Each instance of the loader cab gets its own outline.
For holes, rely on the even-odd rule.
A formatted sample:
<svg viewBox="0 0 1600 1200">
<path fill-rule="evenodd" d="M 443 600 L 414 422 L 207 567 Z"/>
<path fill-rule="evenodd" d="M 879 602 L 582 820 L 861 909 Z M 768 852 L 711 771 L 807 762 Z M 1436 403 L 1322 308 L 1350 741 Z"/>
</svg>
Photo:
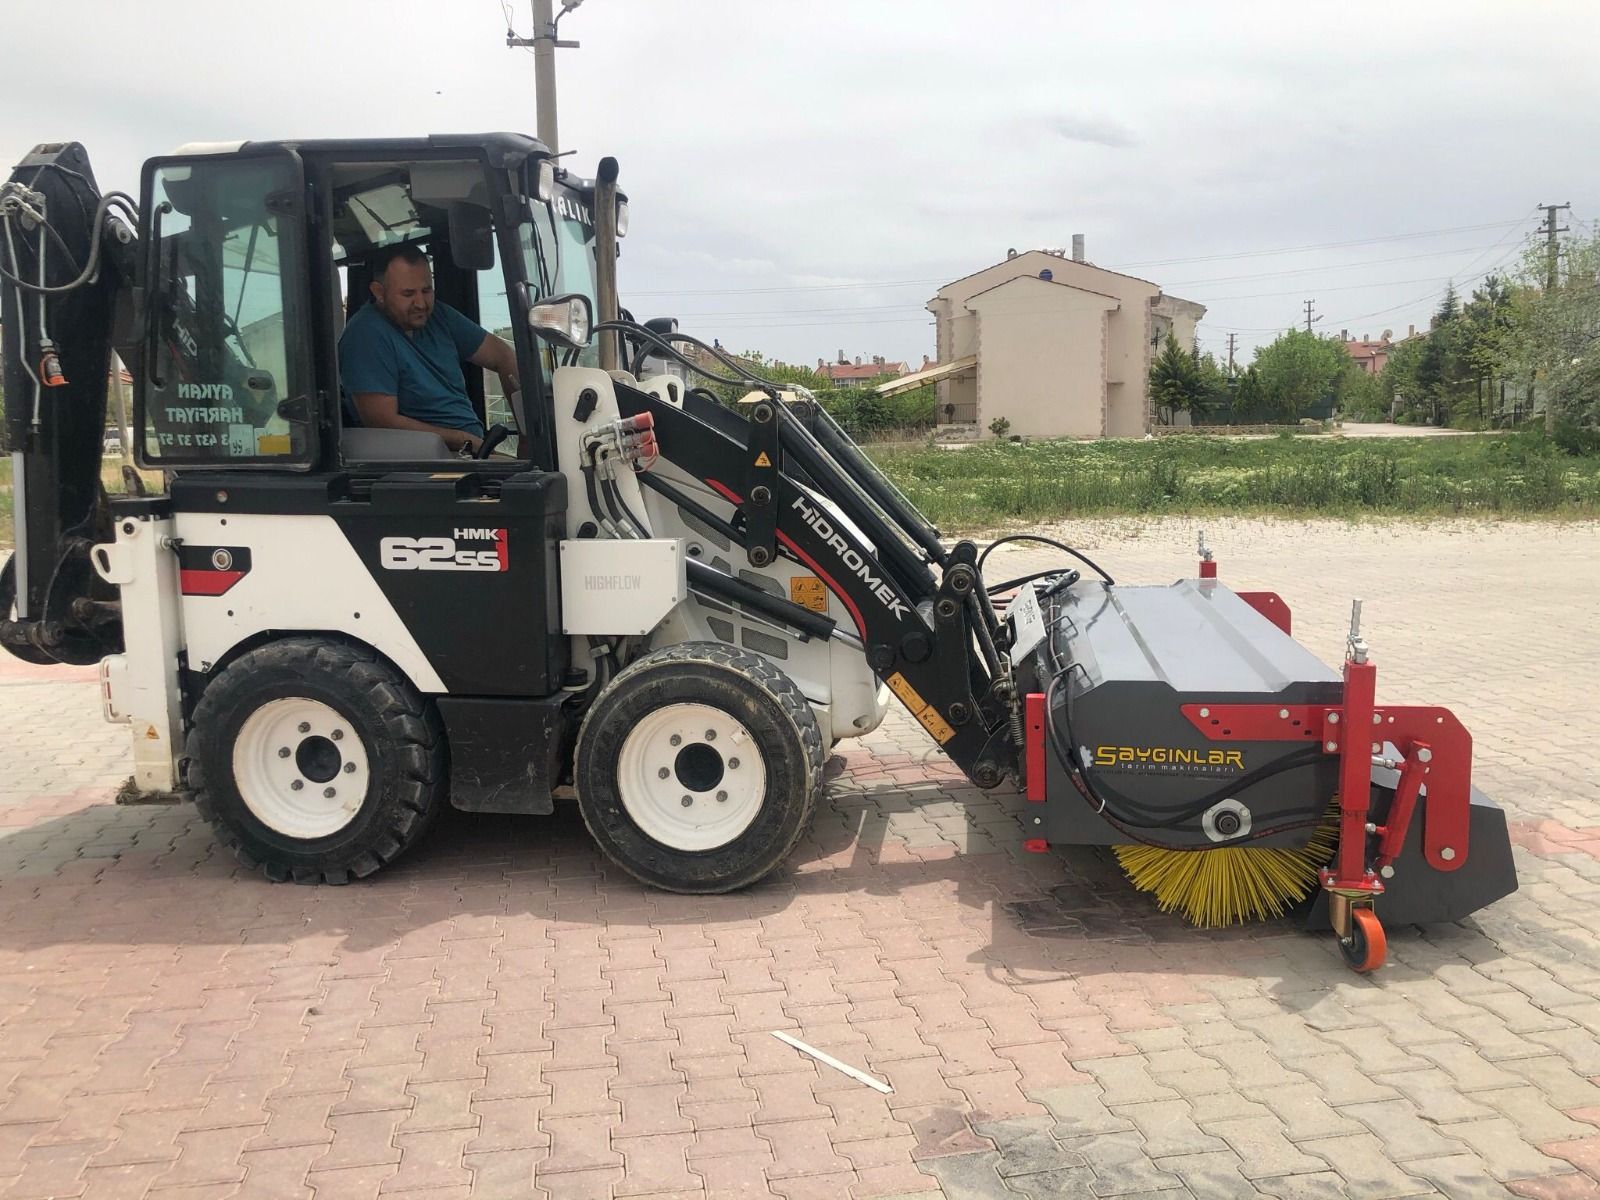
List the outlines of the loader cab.
<svg viewBox="0 0 1600 1200">
<path fill-rule="evenodd" d="M 446 454 L 439 438 L 363 429 L 339 382 L 338 341 L 346 320 L 368 302 L 373 260 L 399 243 L 417 243 L 432 259 L 436 297 L 511 343 L 517 351 L 521 395 L 500 397 L 497 379 L 469 366 L 464 372 L 469 398 L 486 427 L 502 422 L 515 434 L 483 470 L 555 466 L 549 414 L 551 375 L 564 362 L 596 363 L 595 347 L 563 348 L 529 326 L 529 312 L 539 300 L 570 292 L 594 299 L 592 187 L 554 165 L 541 143 L 515 134 L 199 147 L 147 163 L 144 175 L 144 275 L 140 380 L 135 399 L 136 447 L 141 465 L 171 471 L 387 472 Z"/>
</svg>

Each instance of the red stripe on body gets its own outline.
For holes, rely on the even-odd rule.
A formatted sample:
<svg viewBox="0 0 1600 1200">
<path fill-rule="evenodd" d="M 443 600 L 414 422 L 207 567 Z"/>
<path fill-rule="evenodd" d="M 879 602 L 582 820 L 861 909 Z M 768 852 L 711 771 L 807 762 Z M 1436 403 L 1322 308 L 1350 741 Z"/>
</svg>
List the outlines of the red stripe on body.
<svg viewBox="0 0 1600 1200">
<path fill-rule="evenodd" d="M 214 597 L 224 595 L 246 575 L 245 571 L 226 571 L 195 569 L 180 569 L 180 588 L 182 594 L 187 595 Z"/>
</svg>

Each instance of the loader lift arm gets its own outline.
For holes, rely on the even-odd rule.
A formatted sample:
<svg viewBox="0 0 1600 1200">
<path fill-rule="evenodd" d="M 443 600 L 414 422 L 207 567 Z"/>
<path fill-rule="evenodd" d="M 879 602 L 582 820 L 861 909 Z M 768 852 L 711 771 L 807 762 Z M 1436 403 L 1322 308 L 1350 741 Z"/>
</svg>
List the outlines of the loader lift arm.
<svg viewBox="0 0 1600 1200">
<path fill-rule="evenodd" d="M 977 787 L 994 788 L 1009 774 L 1021 780 L 1021 715 L 1007 659 L 1000 652 L 1005 630 L 983 586 L 974 543 L 962 541 L 950 548 L 813 401 L 786 402 L 764 380 L 745 417 L 692 390 L 678 405 L 618 382 L 617 405 L 624 418 L 650 414 L 661 454 L 733 506 L 730 531 L 752 566 L 765 568 L 782 556 L 818 576 L 844 607 L 873 671 Z M 668 339 L 641 326 L 619 321 L 630 336 L 664 346 Z M 695 501 L 654 479 L 650 486 L 681 506 Z"/>
</svg>

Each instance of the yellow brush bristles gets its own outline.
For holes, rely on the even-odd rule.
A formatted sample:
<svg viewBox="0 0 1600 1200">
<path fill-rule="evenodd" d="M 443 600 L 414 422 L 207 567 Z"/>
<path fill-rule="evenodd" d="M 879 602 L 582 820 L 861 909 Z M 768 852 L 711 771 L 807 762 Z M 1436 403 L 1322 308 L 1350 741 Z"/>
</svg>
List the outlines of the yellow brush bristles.
<svg viewBox="0 0 1600 1200">
<path fill-rule="evenodd" d="M 1136 888 L 1153 894 L 1163 912 L 1177 910 L 1196 927 L 1211 928 L 1280 916 L 1316 886 L 1318 870 L 1329 862 L 1337 839 L 1337 804 L 1303 847 L 1294 848 L 1225 847 L 1188 851 L 1141 845 L 1114 846 L 1118 860 Z"/>
</svg>

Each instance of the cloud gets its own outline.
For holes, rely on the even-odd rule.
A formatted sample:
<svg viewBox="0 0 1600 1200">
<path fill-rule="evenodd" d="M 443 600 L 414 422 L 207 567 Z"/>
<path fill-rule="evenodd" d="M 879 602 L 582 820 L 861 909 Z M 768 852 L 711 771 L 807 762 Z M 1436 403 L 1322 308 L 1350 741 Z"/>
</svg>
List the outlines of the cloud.
<svg viewBox="0 0 1600 1200">
<path fill-rule="evenodd" d="M 623 293 L 640 292 L 639 312 L 698 314 L 689 329 L 799 362 L 845 350 L 916 361 L 933 346 L 922 305 L 934 286 L 1000 259 L 1006 248 L 1064 244 L 1084 232 L 1091 260 L 1169 283 L 1315 266 L 1327 271 L 1180 289 L 1213 310 L 1201 332 L 1214 349 L 1231 328 L 1248 344 L 1295 320 L 1312 297 L 1331 326 L 1425 323 L 1432 300 L 1374 319 L 1359 316 L 1421 297 L 1426 284 L 1389 285 L 1390 274 L 1348 263 L 1459 246 L 1399 278 L 1459 275 L 1502 231 L 1265 256 L 1260 251 L 1514 220 L 1554 194 L 1586 221 L 1600 210 L 1600 158 L 1570 153 L 1591 140 L 1600 82 L 1590 62 L 1600 22 L 1594 0 L 1557 0 L 1558 23 L 1517 21 L 1490 0 L 1450 7 L 1352 0 L 1340 10 L 1341 27 L 1383 30 L 1351 60 L 1330 53 L 1324 5 L 1274 5 L 1269 21 L 1247 0 L 1165 7 L 1159 23 L 1143 7 L 1014 0 L 982 10 L 982 37 L 974 37 L 972 0 L 888 0 L 844 5 L 752 4 L 747 0 L 677 2 L 586 4 L 561 25 L 583 48 L 558 52 L 562 146 L 585 175 L 604 153 L 620 159 L 634 222 L 621 265 Z M 486 0 L 384 0 L 384 4 L 277 0 L 266 23 L 259 6 L 159 0 L 160 22 L 118 22 L 115 0 L 85 0 L 68 65 L 26 50 L 55 36 L 55 7 L 12 3 L 0 49 L 0 79 L 49 103 L 0 106 L 0 173 L 38 141 L 74 137 L 89 147 L 101 186 L 136 188 L 140 160 L 186 141 L 287 137 L 367 137 L 534 126 L 532 56 L 505 48 L 503 8 Z M 426 60 L 408 84 L 338 88 L 355 62 L 411 61 L 419 28 L 428 31 Z M 235 47 L 246 46 L 253 76 L 309 81 L 303 88 L 242 87 Z M 517 1 L 516 29 L 528 32 L 527 6 Z M 1479 267 L 1515 246 L 1521 228 Z M 173 69 L 130 73 L 132 63 Z"/>
<path fill-rule="evenodd" d="M 1138 145 L 1138 140 L 1131 129 L 1113 120 L 1083 115 L 1061 114 L 1047 118 L 1047 127 L 1058 136 L 1067 141 L 1086 143 L 1111 148 L 1128 148 Z"/>
</svg>

